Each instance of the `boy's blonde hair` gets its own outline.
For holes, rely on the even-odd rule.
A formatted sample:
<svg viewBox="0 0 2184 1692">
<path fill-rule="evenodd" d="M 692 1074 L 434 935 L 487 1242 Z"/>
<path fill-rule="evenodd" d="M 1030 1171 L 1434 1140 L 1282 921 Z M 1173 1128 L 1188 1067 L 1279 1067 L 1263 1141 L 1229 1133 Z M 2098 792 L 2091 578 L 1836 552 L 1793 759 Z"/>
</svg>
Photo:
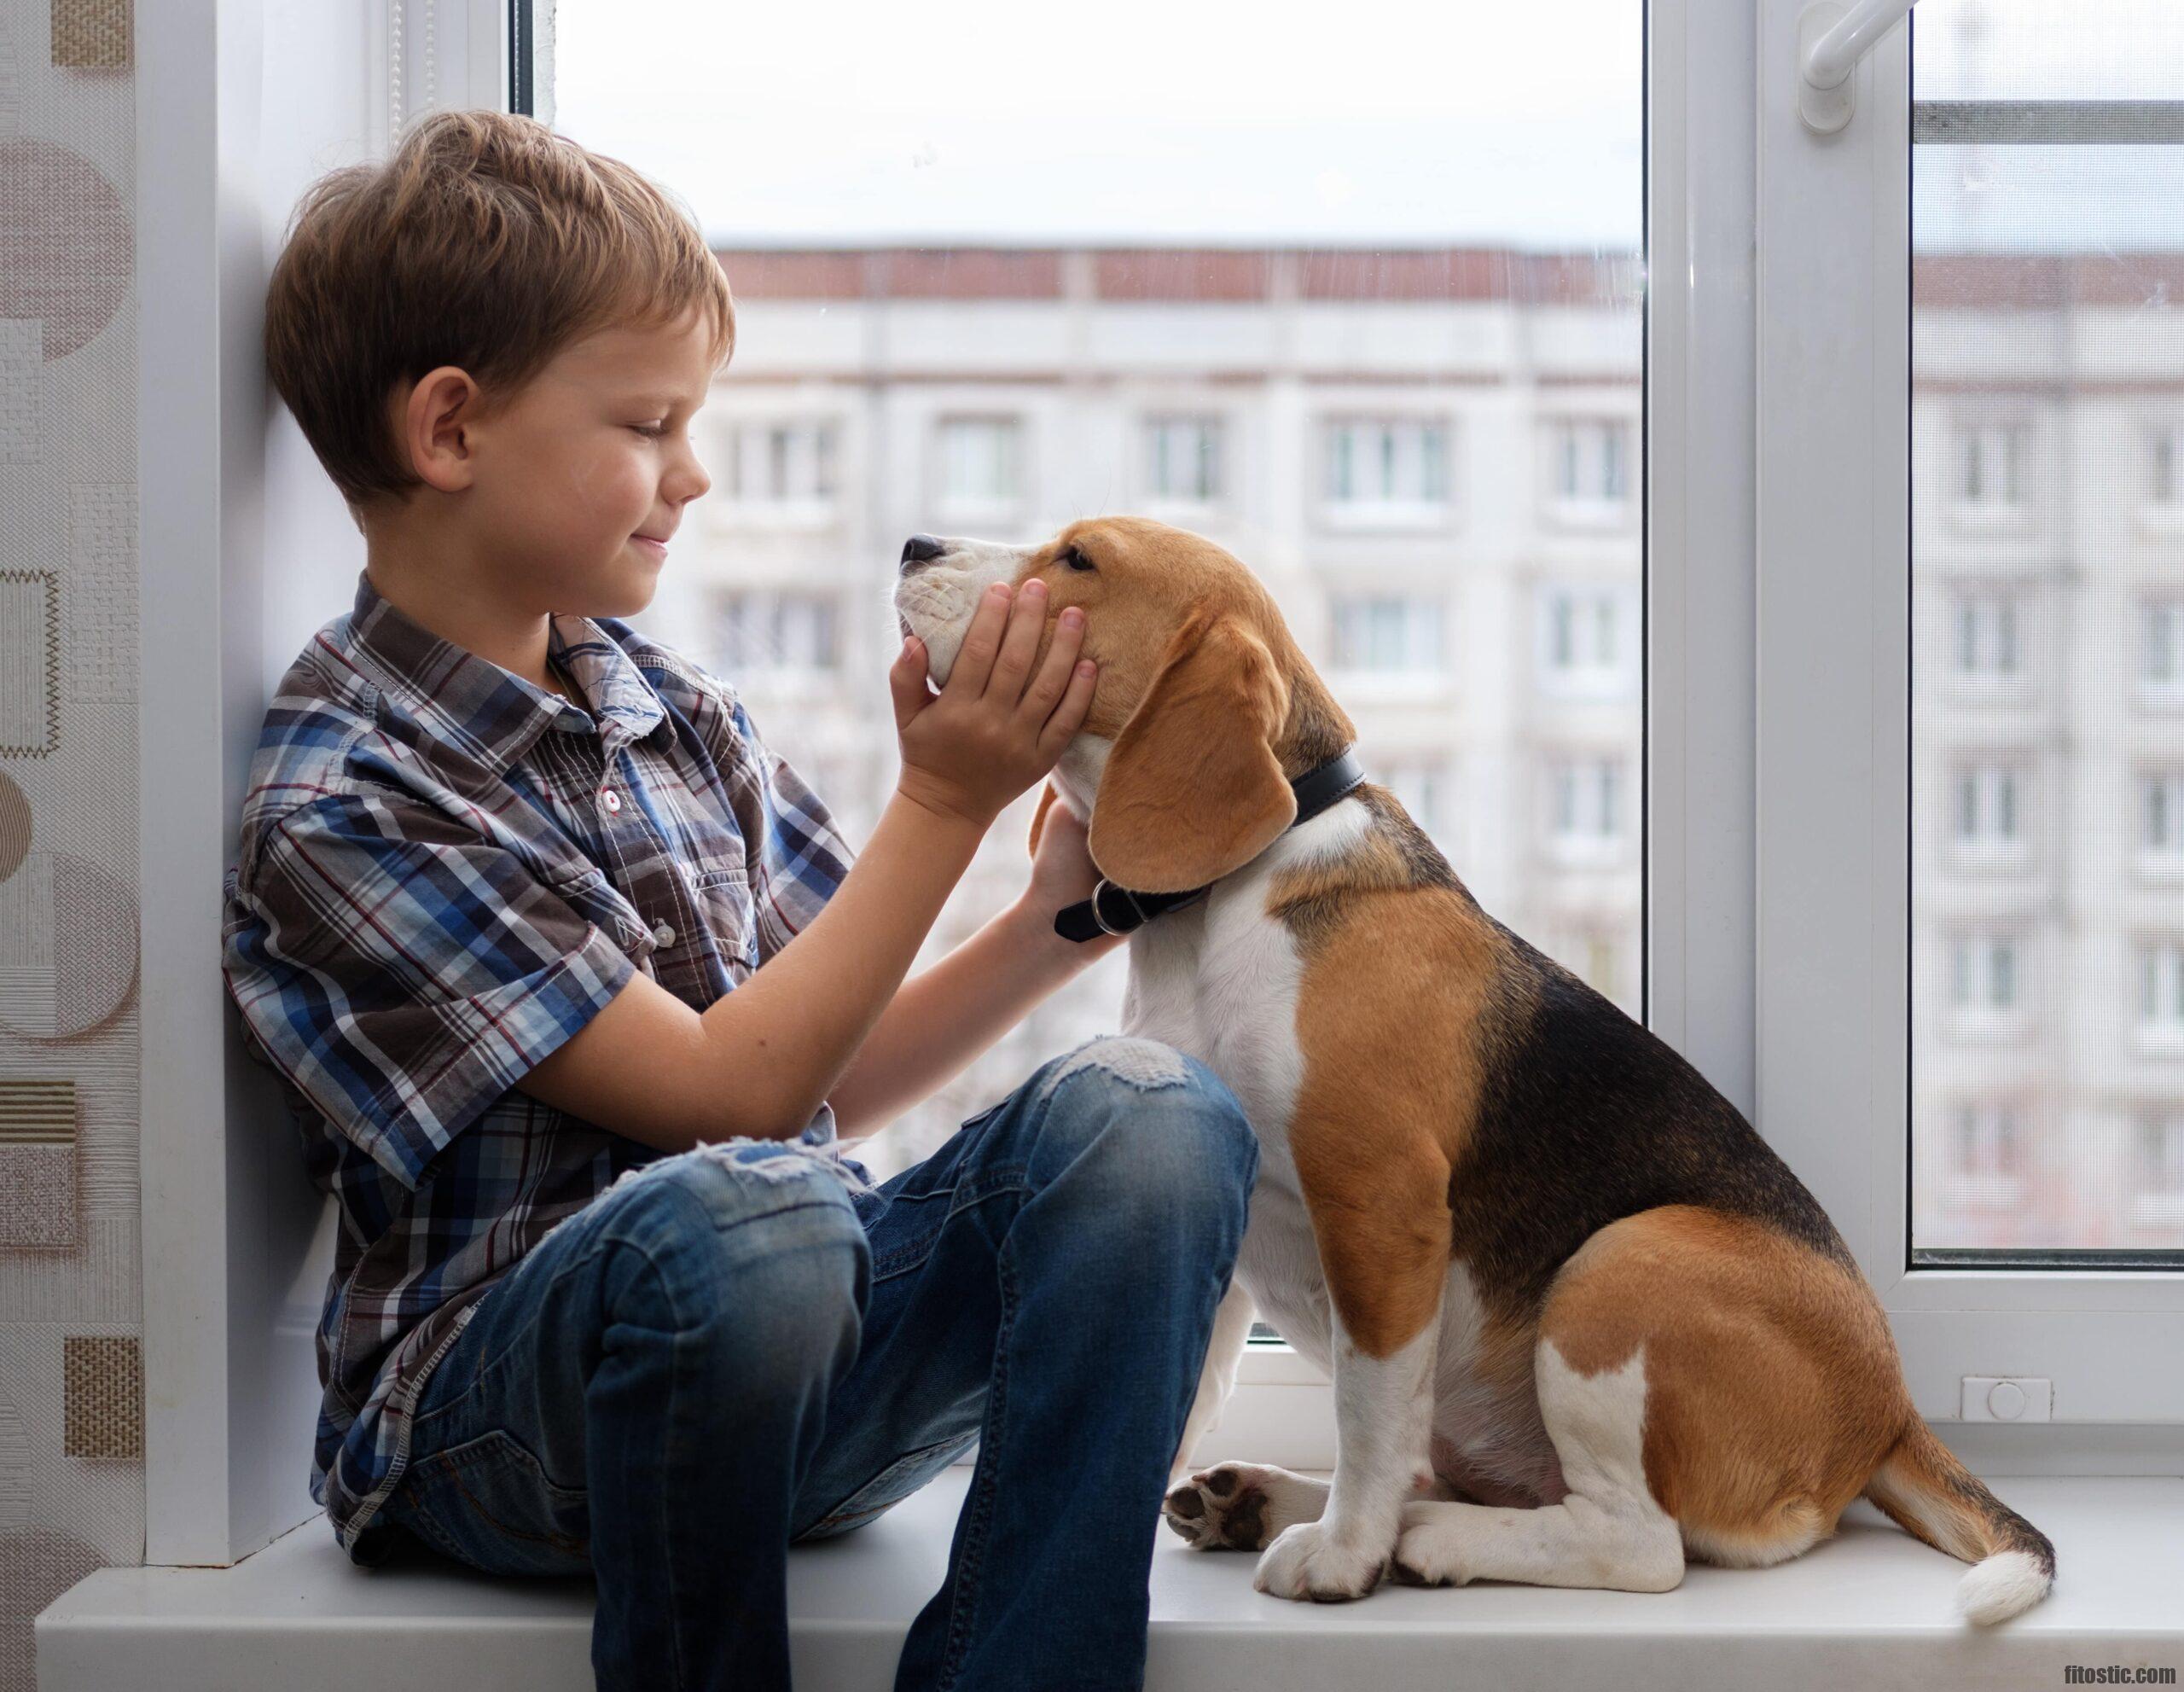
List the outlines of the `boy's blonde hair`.
<svg viewBox="0 0 2184 1692">
<path fill-rule="evenodd" d="M 299 206 L 270 282 L 264 334 L 269 374 L 329 474 L 354 506 L 417 485 L 393 437 L 388 404 L 398 387 L 444 364 L 462 367 L 491 396 L 519 386 L 569 343 L 607 326 L 671 323 L 694 308 L 711 332 L 717 360 L 733 351 L 734 305 L 722 271 L 687 211 L 632 168 L 566 141 L 535 119 L 485 110 L 432 114 L 410 130 L 386 163 L 338 170 L 313 185 Z"/>
</svg>

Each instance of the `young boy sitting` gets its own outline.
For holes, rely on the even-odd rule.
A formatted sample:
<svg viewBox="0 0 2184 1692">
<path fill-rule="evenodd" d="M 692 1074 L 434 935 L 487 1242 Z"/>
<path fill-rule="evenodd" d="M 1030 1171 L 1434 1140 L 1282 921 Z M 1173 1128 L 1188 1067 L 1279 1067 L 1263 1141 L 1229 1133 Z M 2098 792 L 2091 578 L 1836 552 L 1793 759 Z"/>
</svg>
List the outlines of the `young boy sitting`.
<svg viewBox="0 0 2184 1692">
<path fill-rule="evenodd" d="M 834 1146 L 929 1095 L 1087 961 L 1050 920 L 1094 884 L 1082 829 L 1050 811 L 1025 894 L 945 959 L 906 983 L 914 955 L 998 810 L 1045 776 L 1083 718 L 1096 681 L 1077 613 L 1050 619 L 1035 584 L 985 603 L 944 689 L 910 640 L 889 673 L 902 762 L 897 788 L 855 864 L 820 800 L 764 743 L 731 687 L 621 621 L 647 607 L 685 509 L 708 488 L 688 429 L 733 342 L 729 291 L 689 218 L 640 176 L 518 117 L 455 113 L 420 124 L 386 165 L 337 172 L 306 196 L 270 282 L 264 338 L 272 380 L 358 519 L 368 548 L 351 612 L 322 628 L 279 683 L 252 768 L 227 893 L 224 968 L 255 1055 L 276 1067 L 342 1227 L 317 1347 L 324 1393 L 311 1487 L 352 1560 L 375 1563 L 404 1533 L 491 1573 L 595 1574 L 593 1665 L 601 1687 L 751 1689 L 787 1686 L 786 1548 L 868 1522 L 979 1442 L 944 1584 L 909 1629 L 898 1686 L 1048 1689 L 1140 1685 L 1157 1509 L 1243 1226 L 1257 1147 L 1234 1097 L 1198 1062 L 1149 1043 L 1104 1039 L 1048 1064 L 923 1162 L 880 1186 Z"/>
</svg>

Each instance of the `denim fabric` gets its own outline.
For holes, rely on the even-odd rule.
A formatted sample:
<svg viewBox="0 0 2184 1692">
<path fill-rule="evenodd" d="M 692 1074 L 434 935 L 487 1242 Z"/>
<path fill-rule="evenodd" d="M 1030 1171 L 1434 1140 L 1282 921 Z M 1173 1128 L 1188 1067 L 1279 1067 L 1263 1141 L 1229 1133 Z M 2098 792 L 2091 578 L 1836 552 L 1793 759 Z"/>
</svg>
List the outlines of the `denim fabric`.
<svg viewBox="0 0 2184 1692">
<path fill-rule="evenodd" d="M 912 1623 L 897 1673 L 899 1689 L 1122 1689 L 1142 1684 L 1151 1558 L 1162 1491 L 1241 1236 L 1258 1148 L 1232 1094 L 1198 1062 L 1149 1042 L 1108 1038 L 1053 1061 L 921 1165 L 859 1192 L 827 1151 L 740 1141 L 664 1158 L 630 1173 L 549 1235 L 484 1297 L 420 1400 L 410 1463 L 386 1505 L 386 1517 L 449 1555 L 492 1573 L 595 1574 L 593 1668 L 601 1689 L 769 1689 L 788 1685 L 784 1581 L 788 1543 L 852 1530 L 901 1501 L 976 1441 L 979 1451 L 941 1589 Z"/>
</svg>

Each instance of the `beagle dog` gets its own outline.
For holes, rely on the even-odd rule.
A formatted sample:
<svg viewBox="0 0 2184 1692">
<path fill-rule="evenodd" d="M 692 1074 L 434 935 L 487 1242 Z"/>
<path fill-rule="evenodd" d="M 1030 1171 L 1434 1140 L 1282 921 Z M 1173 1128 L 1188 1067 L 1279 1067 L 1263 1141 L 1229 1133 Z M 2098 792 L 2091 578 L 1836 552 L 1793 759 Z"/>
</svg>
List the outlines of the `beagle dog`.
<svg viewBox="0 0 2184 1692">
<path fill-rule="evenodd" d="M 1248 1224 L 1164 1509 L 1191 1546 L 1261 1551 L 1254 1585 L 1291 1599 L 1353 1600 L 1383 1579 L 1457 1584 L 1480 1579 L 1654 1592 L 1678 1585 L 1687 1560 L 1763 1567 L 1806 1550 L 1862 1493 L 1920 1540 L 1972 1563 L 1958 1608 L 1983 1624 L 2018 1614 L 2051 1590 L 2053 1546 L 1969 1473 L 1914 1411 L 1881 1306 L 1820 1205 L 1735 1109 L 1667 1044 L 1487 914 L 1386 788 L 1325 780 L 1352 744 L 1353 727 L 1292 640 L 1269 594 L 1238 560 L 1207 539 L 1143 519 L 1100 519 L 1030 547 L 918 537 L 907 548 L 894 603 L 943 682 L 987 584 L 1044 579 L 1050 612 L 1081 605 L 1100 676 L 1089 715 L 1043 794 L 1032 833 L 1057 801 L 1089 820 L 1090 855 L 1107 881 L 1089 919 L 1095 929 L 1133 927 L 1124 1027 L 1200 1058 L 1240 1098 L 1263 1146 Z M 1333 1381 L 1339 1447 L 1331 1484 L 1252 1462 L 1188 1473 L 1187 1457 L 1226 1398 L 1256 1309 Z M 1299 789 L 1316 786 L 1316 813 L 1297 823 Z"/>
</svg>

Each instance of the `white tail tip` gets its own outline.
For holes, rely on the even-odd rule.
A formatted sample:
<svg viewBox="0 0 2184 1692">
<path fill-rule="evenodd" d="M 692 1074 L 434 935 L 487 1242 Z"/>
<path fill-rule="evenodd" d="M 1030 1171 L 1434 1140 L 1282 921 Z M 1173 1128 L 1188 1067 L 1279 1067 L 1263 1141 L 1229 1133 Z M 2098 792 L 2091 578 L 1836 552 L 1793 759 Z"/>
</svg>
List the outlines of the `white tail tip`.
<svg viewBox="0 0 2184 1692">
<path fill-rule="evenodd" d="M 1959 1612 L 1972 1623 L 1991 1625 L 2022 1613 L 2045 1597 L 2052 1587 L 2052 1576 L 2027 1551 L 2008 1550 L 1989 1556 L 1971 1567 L 1957 1588 L 1956 1601 Z"/>
</svg>

